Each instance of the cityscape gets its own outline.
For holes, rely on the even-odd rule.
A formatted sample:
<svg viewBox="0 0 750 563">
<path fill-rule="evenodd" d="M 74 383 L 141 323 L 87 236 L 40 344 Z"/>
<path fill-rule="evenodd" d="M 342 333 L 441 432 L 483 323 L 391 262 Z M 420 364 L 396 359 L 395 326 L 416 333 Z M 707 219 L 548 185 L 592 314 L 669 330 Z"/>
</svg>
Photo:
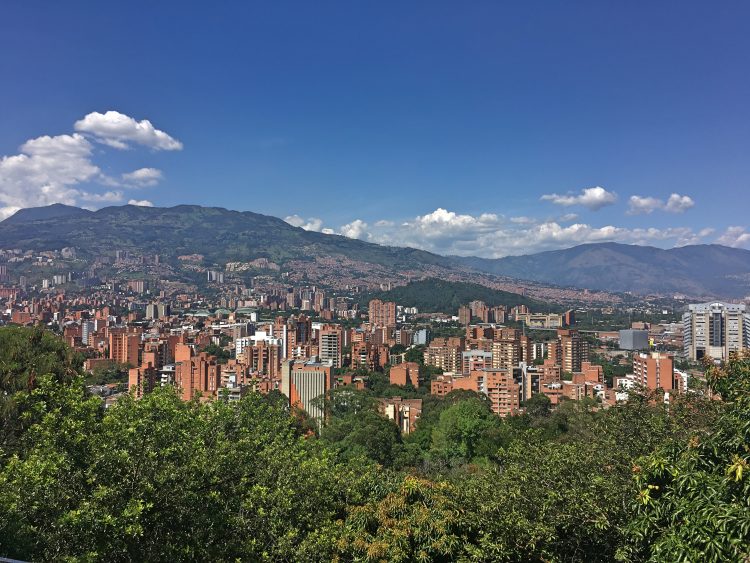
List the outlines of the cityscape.
<svg viewBox="0 0 750 563">
<path fill-rule="evenodd" d="M 746 201 L 749 42 L 742 26 L 746 5 L 621 6 L 583 3 L 529 7 L 492 3 L 270 5 L 230 3 L 216 7 L 51 5 L 46 12 L 12 1 L 0 23 L 0 73 L 15 77 L 0 96 L 0 561 L 549 562 L 750 561 L 750 234 Z"/>
</svg>

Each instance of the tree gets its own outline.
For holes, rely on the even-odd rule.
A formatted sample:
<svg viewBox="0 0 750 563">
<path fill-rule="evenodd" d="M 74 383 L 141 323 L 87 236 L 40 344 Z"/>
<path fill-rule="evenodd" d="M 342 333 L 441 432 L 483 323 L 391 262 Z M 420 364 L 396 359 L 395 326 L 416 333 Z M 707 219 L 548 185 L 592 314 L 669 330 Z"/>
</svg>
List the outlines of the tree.
<svg viewBox="0 0 750 563">
<path fill-rule="evenodd" d="M 41 375 L 49 374 L 56 382 L 70 382 L 81 373 L 83 358 L 69 348 L 56 336 L 40 327 L 27 328 L 21 327 L 0 327 L 0 459 L 4 451 L 12 447 L 28 422 L 23 420 L 23 409 L 19 409 L 17 398 L 19 392 L 35 389 Z"/>
<path fill-rule="evenodd" d="M 339 476 L 352 479 L 347 469 L 337 470 L 329 455 L 297 435 L 292 418 L 254 393 L 233 404 L 218 401 L 208 404 L 181 401 L 172 389 L 158 389 L 139 400 L 126 396 L 102 415 L 101 402 L 85 395 L 82 379 L 64 387 L 46 376 L 39 387 L 19 398 L 38 421 L 21 437 L 21 448 L 0 471 L 0 553 L 27 560 L 104 559 L 113 561 L 220 560 L 330 560 L 335 536 L 332 522 L 343 512 L 350 485 Z"/>
<path fill-rule="evenodd" d="M 534 393 L 529 399 L 524 402 L 525 411 L 531 418 L 547 418 L 551 413 L 551 399 L 542 393 Z"/>
<path fill-rule="evenodd" d="M 441 413 L 439 421 L 432 431 L 432 444 L 431 453 L 433 457 L 449 460 L 456 459 L 471 461 L 478 457 L 486 457 L 494 454 L 497 445 L 494 441 L 494 431 L 500 427 L 500 419 L 492 413 L 487 404 L 477 399 L 472 398 L 458 402 Z"/>
<path fill-rule="evenodd" d="M 361 412 L 349 414 L 343 417 L 334 419 L 321 430 L 321 441 L 333 447 L 341 454 L 344 459 L 351 459 L 360 456 L 364 456 L 386 467 L 392 466 L 401 445 L 400 431 L 394 422 L 371 410 L 366 410 Z"/>
<path fill-rule="evenodd" d="M 416 562 L 450 562 L 458 559 L 464 551 L 465 542 L 463 537 L 461 508 L 453 501 L 455 491 L 451 485 L 443 482 L 436 483 L 408 475 L 397 487 L 382 498 L 359 506 L 350 507 L 347 514 L 344 534 L 338 544 L 338 549 L 343 560 L 374 562 L 389 561 L 395 563 Z"/>
<path fill-rule="evenodd" d="M 634 517 L 627 528 L 628 542 L 620 552 L 620 557 L 627 560 L 722 561 L 744 561 L 750 557 L 750 356 L 733 356 L 724 367 L 709 365 L 706 373 L 709 386 L 724 399 L 712 431 L 699 429 L 687 437 L 682 435 L 662 446 L 633 465 L 633 476 L 639 492 L 633 503 Z"/>
</svg>

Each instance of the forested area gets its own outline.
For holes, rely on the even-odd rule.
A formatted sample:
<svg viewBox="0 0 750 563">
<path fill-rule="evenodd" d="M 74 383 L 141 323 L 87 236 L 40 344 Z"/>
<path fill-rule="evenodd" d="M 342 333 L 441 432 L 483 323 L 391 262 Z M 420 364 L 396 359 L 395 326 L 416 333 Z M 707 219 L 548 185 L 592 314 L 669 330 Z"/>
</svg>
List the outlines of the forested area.
<svg viewBox="0 0 750 563">
<path fill-rule="evenodd" d="M 320 561 L 744 561 L 750 554 L 750 358 L 740 358 L 707 371 L 708 384 L 723 401 L 692 395 L 674 398 L 669 407 L 648 394 L 632 394 L 630 403 L 600 411 L 587 402 L 565 402 L 554 412 L 543 398 L 533 397 L 524 415 L 498 419 L 480 395 L 457 391 L 444 398 L 424 397 L 423 414 L 416 431 L 403 437 L 395 424 L 379 415 L 373 392 L 338 389 L 322 400 L 330 417 L 318 433 L 302 413 L 290 412 L 277 394 L 251 394 L 237 402 L 182 402 L 171 388 L 159 389 L 139 401 L 127 396 L 105 411 L 100 399 L 86 394 L 80 359 L 53 335 L 38 329 L 0 328 L 0 556 L 32 561 L 180 561 L 185 560 Z"/>
</svg>

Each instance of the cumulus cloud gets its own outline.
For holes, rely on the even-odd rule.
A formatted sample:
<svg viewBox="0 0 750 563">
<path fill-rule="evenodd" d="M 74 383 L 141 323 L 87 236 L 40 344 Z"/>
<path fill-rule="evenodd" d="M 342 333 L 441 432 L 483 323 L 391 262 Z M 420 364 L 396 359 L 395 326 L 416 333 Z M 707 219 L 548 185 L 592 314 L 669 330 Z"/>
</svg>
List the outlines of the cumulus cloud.
<svg viewBox="0 0 750 563">
<path fill-rule="evenodd" d="M 44 136 L 29 140 L 20 147 L 20 154 L 0 158 L 0 204 L 5 208 L 19 208 L 48 205 L 54 203 L 75 204 L 83 193 L 75 186 L 93 180 L 102 172 L 90 159 L 93 148 L 89 141 L 79 134 L 71 135 Z"/>
<path fill-rule="evenodd" d="M 628 214 L 651 214 L 654 210 L 663 208 L 664 203 L 663 201 L 653 197 L 645 197 L 634 195 L 629 198 L 629 205 Z"/>
<path fill-rule="evenodd" d="M 128 205 L 140 206 L 149 207 L 153 207 L 153 203 L 151 201 L 147 200 L 139 200 L 131 199 L 128 201 Z"/>
<path fill-rule="evenodd" d="M 717 238 L 715 242 L 722 245 L 733 247 L 746 247 L 750 246 L 750 234 L 744 227 L 738 226 L 729 226 L 721 236 Z"/>
<path fill-rule="evenodd" d="M 629 200 L 629 214 L 649 214 L 656 210 L 661 210 L 672 213 L 681 213 L 694 206 L 694 202 L 690 196 L 672 193 L 666 202 L 655 197 L 631 196 Z"/>
<path fill-rule="evenodd" d="M 308 231 L 320 232 L 323 228 L 323 222 L 321 218 L 311 217 L 307 219 L 301 217 L 295 214 L 296 215 L 287 216 L 285 219 L 286 222 L 296 227 L 298 227 Z"/>
<path fill-rule="evenodd" d="M 672 213 L 682 213 L 694 206 L 694 202 L 690 196 L 672 193 L 666 202 L 658 198 L 634 195 L 629 198 L 629 207 L 627 213 L 631 215 L 646 214 L 650 214 L 656 210 L 660 210 Z"/>
<path fill-rule="evenodd" d="M 83 203 L 114 203 L 124 200 L 123 190 L 153 186 L 163 177 L 159 169 L 145 167 L 114 177 L 105 175 L 94 161 L 94 147 L 92 140 L 120 148 L 136 143 L 157 149 L 172 150 L 183 147 L 180 143 L 162 131 L 158 131 L 146 120 L 139 122 L 115 111 L 105 114 L 91 113 L 74 125 L 78 132 L 53 136 L 45 135 L 30 139 L 21 145 L 18 154 L 0 156 L 0 218 L 7 217 L 19 209 L 61 203 L 69 205 L 79 205 Z M 97 190 L 103 188 L 118 188 L 103 192 Z"/>
<path fill-rule="evenodd" d="M 123 181 L 134 187 L 151 187 L 156 185 L 162 179 L 163 175 L 161 171 L 157 169 L 148 167 L 144 167 L 131 172 L 122 174 Z"/>
<path fill-rule="evenodd" d="M 155 128 L 150 121 L 145 119 L 140 121 L 119 112 L 110 110 L 105 113 L 95 112 L 90 113 L 75 123 L 74 127 L 76 131 L 93 135 L 97 141 L 117 149 L 125 149 L 130 148 L 131 144 L 139 144 L 155 150 L 182 150 L 183 144 L 165 132 Z"/>
<path fill-rule="evenodd" d="M 570 192 L 566 194 L 559 194 L 555 193 L 543 195 L 540 200 L 549 201 L 555 204 L 565 206 L 573 206 L 578 205 L 583 206 L 593 211 L 598 210 L 605 206 L 610 205 L 615 203 L 617 199 L 616 193 L 608 191 L 600 186 L 586 188 L 577 193 Z"/>
<path fill-rule="evenodd" d="M 443 208 L 439 208 L 434 211 L 397 224 L 392 221 L 377 221 L 371 225 L 359 219 L 341 227 L 338 233 L 350 237 L 393 246 L 407 246 L 447 255 L 473 255 L 491 258 L 563 248 L 585 243 L 612 241 L 639 244 L 695 244 L 713 233 L 709 228 L 698 232 L 686 227 L 666 228 L 628 228 L 611 225 L 597 226 L 579 222 L 567 225 L 556 219 L 524 221 L 491 213 L 475 215 L 457 213 Z"/>
<path fill-rule="evenodd" d="M 680 195 L 676 193 L 672 193 L 668 199 L 664 207 L 665 211 L 673 213 L 681 213 L 694 206 L 694 202 L 691 197 L 684 195 Z"/>
<path fill-rule="evenodd" d="M 356 219 L 350 223 L 343 225 L 340 229 L 340 234 L 341 234 L 349 238 L 360 239 L 365 239 L 369 238 L 367 232 L 368 224 L 360 219 Z"/>
</svg>

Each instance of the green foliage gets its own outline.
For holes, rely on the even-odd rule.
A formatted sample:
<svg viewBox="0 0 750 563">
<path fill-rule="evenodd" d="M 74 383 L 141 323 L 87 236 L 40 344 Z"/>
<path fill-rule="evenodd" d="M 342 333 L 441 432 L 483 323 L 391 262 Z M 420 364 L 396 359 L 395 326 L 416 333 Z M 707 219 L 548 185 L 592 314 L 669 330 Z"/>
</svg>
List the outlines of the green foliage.
<svg viewBox="0 0 750 563">
<path fill-rule="evenodd" d="M 526 305 L 535 310 L 554 310 L 553 306 L 513 293 L 489 288 L 478 284 L 463 282 L 452 282 L 434 278 L 430 278 L 410 283 L 405 286 L 397 287 L 389 291 L 367 294 L 360 299 L 361 305 L 366 305 L 369 300 L 376 298 L 386 301 L 392 301 L 407 307 L 416 307 L 421 312 L 436 312 L 455 313 L 460 306 L 468 303 L 473 300 L 482 300 L 489 306 L 504 305 L 508 307 L 519 305 Z"/>
<path fill-rule="evenodd" d="M 128 365 L 112 362 L 106 365 L 98 366 L 93 369 L 91 374 L 87 375 L 85 381 L 86 385 L 102 385 L 114 383 L 119 383 L 127 385 L 128 379 Z"/>
<path fill-rule="evenodd" d="M 46 379 L 44 386 L 32 392 L 29 399 L 40 412 L 39 421 L 24 437 L 24 448 L 0 471 L 0 552 L 25 559 L 56 560 L 68 558 L 151 561 L 240 559 L 257 561 L 327 559 L 331 546 L 321 535 L 343 508 L 342 497 L 349 485 L 340 482 L 330 458 L 296 435 L 291 418 L 254 394 L 232 405 L 219 401 L 206 405 L 182 402 L 171 390 L 160 389 L 138 401 L 125 397 L 100 418 L 97 400 L 85 398 L 81 382 L 64 388 Z"/>
<path fill-rule="evenodd" d="M 593 401 L 562 401 L 556 409 L 540 394 L 526 402 L 527 413 L 502 420 L 491 413 L 486 396 L 458 390 L 443 398 L 423 395 L 423 411 L 415 432 L 402 438 L 396 425 L 378 414 L 377 398 L 372 392 L 340 387 L 321 400 L 329 417 L 318 438 L 278 393 L 248 395 L 238 402 L 183 402 L 171 388 L 161 388 L 139 400 L 127 395 L 106 411 L 99 398 L 87 396 L 76 358 L 58 341 L 35 329 L 0 331 L 5 406 L 12 404 L 4 419 L 13 436 L 0 457 L 0 556 L 27 560 L 142 561 L 218 560 L 279 561 L 737 561 L 747 559 L 750 542 L 750 359 L 733 359 L 724 369 L 710 367 L 707 382 L 725 401 L 707 401 L 698 394 L 674 395 L 666 406 L 658 393 L 630 392 L 630 402 L 603 410 Z"/>
<path fill-rule="evenodd" d="M 731 358 L 725 367 L 710 366 L 707 370 L 708 383 L 725 401 L 712 432 L 694 431 L 689 438 L 681 435 L 642 459 L 632 469 L 638 492 L 632 508 L 636 514 L 627 530 L 629 540 L 619 555 L 626 560 L 721 561 L 746 561 L 750 556 L 750 357 Z"/>
<path fill-rule="evenodd" d="M 465 541 L 462 535 L 462 520 L 461 507 L 453 500 L 454 488 L 446 483 L 435 483 L 412 476 L 404 477 L 400 486 L 379 500 L 351 508 L 347 514 L 345 531 L 338 545 L 344 560 L 371 562 L 389 561 L 394 563 L 419 562 L 447 562 L 457 560 L 463 552 Z"/>
<path fill-rule="evenodd" d="M 431 455 L 436 458 L 444 460 L 459 460 L 472 461 L 476 458 L 485 458 L 493 455 L 497 449 L 497 439 L 501 423 L 499 418 L 492 413 L 487 403 L 475 398 L 459 401 L 442 412 L 438 422 L 432 430 L 432 442 Z"/>
<path fill-rule="evenodd" d="M 401 439 L 398 427 L 394 422 L 382 416 L 374 410 L 366 410 L 362 412 L 348 414 L 342 417 L 338 417 L 333 420 L 321 430 L 321 441 L 335 448 L 345 460 L 363 456 L 380 464 L 387 467 L 392 466 L 401 446 Z"/>
<path fill-rule="evenodd" d="M 201 349 L 208 354 L 217 358 L 217 362 L 221 364 L 225 364 L 232 356 L 230 351 L 226 350 L 220 346 L 214 344 L 210 344 Z"/>
<path fill-rule="evenodd" d="M 17 327 L 0 328 L 0 458 L 2 458 L 3 450 L 12 447 L 24 427 L 23 410 L 18 407 L 17 394 L 22 391 L 34 389 L 37 385 L 39 376 L 49 374 L 58 382 L 70 381 L 80 373 L 83 363 L 82 357 L 74 352 L 53 334 L 40 327 L 29 328 Z"/>
</svg>

